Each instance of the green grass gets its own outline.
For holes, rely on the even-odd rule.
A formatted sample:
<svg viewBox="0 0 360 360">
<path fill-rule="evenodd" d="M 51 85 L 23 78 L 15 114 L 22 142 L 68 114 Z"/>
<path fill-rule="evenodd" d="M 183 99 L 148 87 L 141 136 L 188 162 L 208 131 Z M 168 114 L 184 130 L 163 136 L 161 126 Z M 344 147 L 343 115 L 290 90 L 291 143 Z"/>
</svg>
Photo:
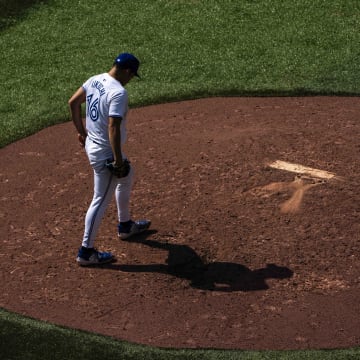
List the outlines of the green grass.
<svg viewBox="0 0 360 360">
<path fill-rule="evenodd" d="M 143 78 L 128 85 L 132 107 L 168 101 L 211 96 L 230 96 L 355 95 L 360 95 L 359 41 L 360 37 L 360 2 L 356 0 L 162 0 L 76 0 L 0 0 L 0 47 L 1 53 L 0 148 L 49 125 L 69 120 L 67 101 L 71 95 L 90 75 L 106 71 L 111 67 L 113 58 L 121 51 L 134 52 L 142 61 L 140 72 Z M 292 351 L 227 351 L 210 349 L 190 350 L 160 349 L 140 346 L 97 335 L 64 328 L 26 318 L 0 310 L 0 357 L 5 360 L 32 359 L 215 359 L 360 359 L 360 349 Z"/>
<path fill-rule="evenodd" d="M 21 18 L 7 26 L 0 34 L 0 46 L 2 55 L 0 71 L 2 86 L 0 102 L 1 125 L 0 147 L 49 125 L 68 120 L 67 99 L 90 75 L 109 70 L 114 57 L 121 51 L 134 52 L 142 61 L 141 72 L 143 79 L 129 84 L 131 106 L 136 106 L 190 98 L 224 95 L 292 95 L 335 94 L 356 95 L 360 93 L 359 41 L 360 37 L 360 2 L 356 0 L 298 0 L 290 1 L 188 0 L 120 1 L 78 0 L 49 0 L 45 2 L 33 0 L 35 5 L 21 11 Z"/>
<path fill-rule="evenodd" d="M 27 10 L 36 4 L 40 3 L 42 0 L 0 0 L 0 30 L 3 30 L 9 27 L 14 25 L 26 15 Z"/>
<path fill-rule="evenodd" d="M 222 360 L 249 360 L 272 359 L 277 360 L 320 359 L 324 360 L 333 359 L 357 359 L 360 354 L 359 350 L 354 349 L 334 350 L 300 351 L 232 351 L 209 349 L 192 350 L 188 349 L 172 349 L 158 348 L 136 345 L 91 333 L 84 332 L 62 327 L 58 327 L 48 323 L 38 321 L 0 310 L 0 334 L 1 340 L 0 351 L 2 360 L 30 360 L 34 359 L 53 360 L 96 360 L 100 359 L 113 360 L 189 360 L 197 359 Z"/>
</svg>

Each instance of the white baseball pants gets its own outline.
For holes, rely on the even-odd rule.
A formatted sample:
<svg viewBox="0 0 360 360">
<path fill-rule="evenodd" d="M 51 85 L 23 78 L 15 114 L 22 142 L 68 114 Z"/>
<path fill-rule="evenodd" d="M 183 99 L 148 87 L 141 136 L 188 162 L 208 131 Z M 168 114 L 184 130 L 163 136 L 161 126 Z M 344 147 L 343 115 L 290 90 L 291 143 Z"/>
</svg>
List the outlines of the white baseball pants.
<svg viewBox="0 0 360 360">
<path fill-rule="evenodd" d="M 112 158 L 112 153 L 108 151 L 104 151 L 104 149 L 87 138 L 85 149 L 94 172 L 94 193 L 92 201 L 87 211 L 85 219 L 85 227 L 82 246 L 89 248 L 94 247 L 95 239 L 103 216 L 114 194 L 116 202 L 119 222 L 125 222 L 131 219 L 129 205 L 134 176 L 134 171 L 132 166 L 128 176 L 123 178 L 118 178 L 112 174 L 105 166 L 106 160 Z"/>
</svg>

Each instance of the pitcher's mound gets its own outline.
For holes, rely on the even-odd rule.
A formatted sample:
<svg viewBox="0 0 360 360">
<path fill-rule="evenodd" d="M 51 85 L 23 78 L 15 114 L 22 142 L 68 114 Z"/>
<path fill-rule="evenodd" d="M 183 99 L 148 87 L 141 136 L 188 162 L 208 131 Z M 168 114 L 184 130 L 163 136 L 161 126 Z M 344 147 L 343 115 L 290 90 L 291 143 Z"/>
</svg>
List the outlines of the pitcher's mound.
<svg viewBox="0 0 360 360">
<path fill-rule="evenodd" d="M 129 242 L 119 242 L 116 232 L 116 209 L 113 201 L 103 220 L 96 243 L 98 249 L 114 251 L 118 262 L 98 268 L 80 268 L 75 261 L 77 250 L 81 243 L 85 213 L 92 197 L 92 172 L 84 152 L 79 148 L 75 130 L 70 122 L 49 128 L 2 149 L 0 159 L 0 194 L 2 290 L 0 294 L 0 306 L 41 319 L 72 327 L 101 333 L 134 342 L 156 346 L 243 349 L 293 349 L 347 347 L 360 344 L 360 261 L 360 225 L 359 98 L 314 97 L 310 98 L 216 98 L 152 106 L 131 110 L 129 117 L 129 134 L 126 152 L 135 168 L 136 178 L 132 198 L 133 219 L 148 218 L 153 221 L 151 230 Z M 271 167 L 277 161 L 296 165 L 296 169 L 313 168 L 316 173 Z M 319 178 L 316 172 L 335 174 L 329 178 Z"/>
</svg>

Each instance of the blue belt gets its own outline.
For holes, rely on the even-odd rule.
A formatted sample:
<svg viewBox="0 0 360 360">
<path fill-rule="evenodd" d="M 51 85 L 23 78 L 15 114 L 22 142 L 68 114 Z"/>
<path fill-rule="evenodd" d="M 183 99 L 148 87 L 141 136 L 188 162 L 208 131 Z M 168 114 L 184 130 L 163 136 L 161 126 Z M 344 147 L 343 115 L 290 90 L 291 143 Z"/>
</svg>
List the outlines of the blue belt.
<svg viewBox="0 0 360 360">
<path fill-rule="evenodd" d="M 89 140 L 96 144 L 97 145 L 101 146 L 102 145 L 97 142 L 89 138 Z"/>
</svg>

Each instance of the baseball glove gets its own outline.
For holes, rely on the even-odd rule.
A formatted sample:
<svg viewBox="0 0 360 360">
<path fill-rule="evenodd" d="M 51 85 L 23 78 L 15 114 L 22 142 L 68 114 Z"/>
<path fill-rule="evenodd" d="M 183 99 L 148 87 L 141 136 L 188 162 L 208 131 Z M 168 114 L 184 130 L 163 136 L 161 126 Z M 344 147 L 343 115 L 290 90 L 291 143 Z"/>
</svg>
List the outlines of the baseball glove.
<svg viewBox="0 0 360 360">
<path fill-rule="evenodd" d="M 109 159 L 106 163 L 106 166 L 112 174 L 119 178 L 122 178 L 128 176 L 129 173 L 131 168 L 129 160 L 125 159 L 120 166 L 116 166 L 114 161 L 110 160 Z"/>
</svg>

